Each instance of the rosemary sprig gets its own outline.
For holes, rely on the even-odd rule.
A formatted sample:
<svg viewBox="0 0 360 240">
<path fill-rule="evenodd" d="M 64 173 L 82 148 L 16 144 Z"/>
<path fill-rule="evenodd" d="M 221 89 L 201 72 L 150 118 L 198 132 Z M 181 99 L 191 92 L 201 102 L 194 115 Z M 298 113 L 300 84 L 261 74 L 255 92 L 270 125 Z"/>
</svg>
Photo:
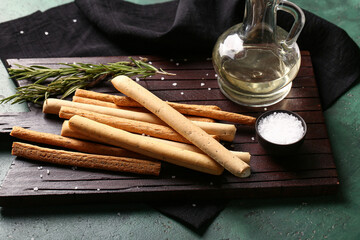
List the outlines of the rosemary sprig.
<svg viewBox="0 0 360 240">
<path fill-rule="evenodd" d="M 130 57 L 130 61 L 123 61 L 106 64 L 98 64 L 76 63 L 72 64 L 60 63 L 63 67 L 56 69 L 35 65 L 28 67 L 20 65 L 17 65 L 18 68 L 9 68 L 8 71 L 11 78 L 15 78 L 18 80 L 28 79 L 34 82 L 32 84 L 16 88 L 17 92 L 13 95 L 0 100 L 0 104 L 3 103 L 12 102 L 12 104 L 26 102 L 26 101 L 41 104 L 43 100 L 51 96 L 62 95 L 62 99 L 72 94 L 77 88 L 89 88 L 94 86 L 100 82 L 119 75 L 134 76 L 138 76 L 144 78 L 157 74 L 173 75 L 155 67 L 148 63 L 146 58 L 142 58 L 139 60 L 135 60 Z M 48 83 L 52 78 L 53 80 Z"/>
</svg>

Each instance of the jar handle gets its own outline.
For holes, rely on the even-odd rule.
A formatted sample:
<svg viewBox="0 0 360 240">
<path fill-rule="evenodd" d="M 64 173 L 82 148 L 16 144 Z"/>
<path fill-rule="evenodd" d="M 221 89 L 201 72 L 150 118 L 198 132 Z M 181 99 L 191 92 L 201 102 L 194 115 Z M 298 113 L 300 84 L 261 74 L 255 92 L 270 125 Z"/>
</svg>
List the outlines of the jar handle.
<svg viewBox="0 0 360 240">
<path fill-rule="evenodd" d="M 303 12 L 300 7 L 299 7 L 295 4 L 286 0 L 282 0 L 278 6 L 278 9 L 286 12 L 290 14 L 294 17 L 295 20 L 293 24 L 285 41 L 286 45 L 291 45 L 295 43 L 300 34 L 305 23 L 305 16 Z"/>
</svg>

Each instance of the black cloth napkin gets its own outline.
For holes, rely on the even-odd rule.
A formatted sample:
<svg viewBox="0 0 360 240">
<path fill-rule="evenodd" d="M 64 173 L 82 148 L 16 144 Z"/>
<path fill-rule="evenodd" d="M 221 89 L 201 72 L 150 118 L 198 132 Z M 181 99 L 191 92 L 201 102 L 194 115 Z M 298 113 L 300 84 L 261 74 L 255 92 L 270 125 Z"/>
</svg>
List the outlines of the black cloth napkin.
<svg viewBox="0 0 360 240">
<path fill-rule="evenodd" d="M 37 12 L 28 16 L 0 24 L 0 56 L 3 61 L 9 58 L 44 57 L 102 56 L 160 54 L 171 56 L 186 55 L 192 54 L 196 55 L 203 54 L 211 56 L 213 46 L 220 34 L 233 25 L 242 21 L 244 9 L 244 0 L 181 0 L 145 6 L 118 0 L 77 0 L 71 3 L 54 8 L 44 12 Z M 360 75 L 360 49 L 343 30 L 305 10 L 306 24 L 298 40 L 300 49 L 310 51 L 322 102 L 322 106 L 326 110 L 340 96 L 353 85 Z M 226 202 L 198 202 L 194 203 L 154 204 L 155 208 L 195 229 L 202 229 L 208 225 L 226 205 Z M 279 12 L 278 24 L 286 29 L 290 28 L 293 21 L 290 15 Z"/>
</svg>

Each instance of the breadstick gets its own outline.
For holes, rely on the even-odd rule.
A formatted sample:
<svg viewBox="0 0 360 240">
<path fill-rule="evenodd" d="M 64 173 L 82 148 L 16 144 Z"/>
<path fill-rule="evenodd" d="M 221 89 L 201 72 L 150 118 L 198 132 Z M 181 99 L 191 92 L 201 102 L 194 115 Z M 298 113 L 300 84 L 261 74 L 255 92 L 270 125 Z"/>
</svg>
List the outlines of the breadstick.
<svg viewBox="0 0 360 240">
<path fill-rule="evenodd" d="M 107 102 L 114 103 L 113 101 L 113 97 L 117 95 L 115 95 L 102 93 L 86 90 L 82 89 L 77 89 L 75 92 L 74 96 L 78 96 L 81 97 L 94 99 Z"/>
<path fill-rule="evenodd" d="M 44 101 L 43 108 L 43 112 L 45 113 L 58 115 L 60 110 L 61 106 L 67 106 L 86 110 L 104 114 L 114 116 L 121 117 L 129 119 L 143 121 L 158 124 L 165 125 L 162 121 L 152 113 L 148 113 L 136 112 L 127 110 L 110 108 L 106 107 L 80 103 L 52 98 L 48 98 L 48 99 Z"/>
<path fill-rule="evenodd" d="M 111 126 L 131 132 L 141 134 L 149 135 L 155 137 L 177 141 L 186 143 L 190 142 L 175 131 L 169 127 L 162 125 L 149 123 L 145 122 L 122 118 L 101 114 L 86 110 L 63 106 L 60 110 L 59 115 L 60 118 L 69 119 L 73 116 L 76 115 L 82 116 Z M 236 130 L 235 126 L 231 125 L 226 125 L 217 123 L 195 122 L 202 127 L 211 134 L 213 138 L 223 140 L 228 140 L 232 141 L 235 135 Z"/>
<path fill-rule="evenodd" d="M 81 134 L 70 129 L 68 121 L 64 121 L 63 125 L 62 126 L 61 135 L 66 137 L 80 139 L 92 141 L 97 141 L 101 143 L 106 143 L 90 137 L 85 136 Z M 159 142 L 171 145 L 182 149 L 200 153 L 203 153 L 200 149 L 193 145 L 189 144 L 171 141 L 157 138 L 153 138 L 149 137 L 151 139 L 155 141 L 159 141 Z M 235 151 L 231 151 L 233 154 L 240 158 L 245 162 L 249 164 L 250 162 L 251 157 L 250 153 L 246 152 Z"/>
<path fill-rule="evenodd" d="M 84 140 L 89 141 L 94 141 L 94 139 L 90 137 L 83 135 L 78 132 L 73 131 L 70 127 L 69 125 L 69 121 L 64 121 L 62 125 L 61 134 L 61 136 L 72 138 Z M 104 143 L 106 142 L 101 141 L 97 141 L 97 142 Z"/>
<path fill-rule="evenodd" d="M 81 167 L 107 170 L 112 171 L 128 172 L 132 173 L 141 174 L 154 175 L 158 176 L 160 172 L 161 163 L 157 161 L 141 160 L 139 159 L 120 157 L 99 155 L 75 152 L 39 147 L 34 145 L 17 142 L 14 142 L 12 146 L 12 154 L 24 158 L 57 164 Z"/>
<path fill-rule="evenodd" d="M 138 159 L 144 158 L 148 159 L 148 158 L 139 154 L 123 149 L 106 145 L 84 141 L 71 138 L 48 133 L 39 132 L 22 128 L 20 127 L 14 126 L 10 134 L 12 136 L 24 140 L 39 143 L 61 147 L 79 151 L 81 152 L 102 155 L 123 157 L 140 158 Z"/>
<path fill-rule="evenodd" d="M 95 92 L 82 89 L 77 89 L 75 93 L 75 96 L 94 99 L 109 102 L 114 103 L 119 106 L 136 107 L 143 107 L 142 105 L 128 97 L 124 96 L 120 96 L 114 95 Z M 199 107 L 207 109 L 221 110 L 218 106 L 212 105 L 203 105 L 183 104 L 171 102 L 165 102 L 176 109 L 178 108 L 176 107 L 183 108 L 193 108 L 197 109 Z"/>
<path fill-rule="evenodd" d="M 165 139 L 181 142 L 189 143 L 190 142 L 172 129 L 166 126 L 139 121 L 122 118 L 110 116 L 89 111 L 85 110 L 68 107 L 63 106 L 60 110 L 59 115 L 60 118 L 70 119 L 72 116 L 77 115 L 88 118 L 101 123 L 133 133 L 143 134 Z"/>
<path fill-rule="evenodd" d="M 145 112 L 149 113 L 149 111 L 147 109 L 138 107 L 121 107 L 113 103 L 108 102 L 94 99 L 76 96 L 73 96 L 73 97 L 72 101 L 75 102 L 89 104 L 94 105 L 107 107 L 121 109 L 139 112 Z M 185 116 L 189 119 L 193 121 L 211 122 L 215 122 L 215 120 L 213 119 L 203 117 L 191 116 Z"/>
<path fill-rule="evenodd" d="M 75 102 L 88 104 L 100 106 L 107 107 L 111 108 L 128 110 L 132 111 L 141 112 L 150 112 L 144 108 L 132 107 L 122 107 L 117 105 L 113 103 L 103 101 L 94 99 L 81 97 L 77 96 L 73 96 L 72 101 Z"/>
<path fill-rule="evenodd" d="M 200 116 L 212 119 L 227 121 L 241 124 L 250 125 L 255 125 L 256 118 L 249 116 L 244 115 L 225 111 L 218 109 L 208 107 L 208 105 L 192 105 L 186 104 L 172 103 L 166 102 L 171 106 L 179 112 L 183 114 L 188 115 Z M 132 103 L 129 98 L 118 96 L 113 98 L 114 103 L 119 106 L 131 106 L 135 107 L 138 105 Z"/>
<path fill-rule="evenodd" d="M 77 115 L 74 115 L 69 121 L 69 125 L 71 129 L 82 134 L 102 142 L 120 147 L 157 159 L 169 162 L 173 164 L 185 167 L 202 172 L 216 175 L 220 175 L 223 171 L 223 167 L 209 157 L 207 155 L 177 148 L 168 144 L 161 144 L 157 141 L 153 141 L 151 138 L 127 132 L 123 130 L 112 127 Z"/>
<path fill-rule="evenodd" d="M 115 88 L 124 94 L 130 97 L 141 104 L 150 111 L 191 142 L 229 171 L 236 176 L 241 177 L 248 177 L 250 174 L 250 166 L 241 160 L 229 151 L 222 145 L 211 137 L 203 130 L 185 117 L 180 113 L 153 94 L 126 76 L 118 76 L 111 81 Z"/>
</svg>

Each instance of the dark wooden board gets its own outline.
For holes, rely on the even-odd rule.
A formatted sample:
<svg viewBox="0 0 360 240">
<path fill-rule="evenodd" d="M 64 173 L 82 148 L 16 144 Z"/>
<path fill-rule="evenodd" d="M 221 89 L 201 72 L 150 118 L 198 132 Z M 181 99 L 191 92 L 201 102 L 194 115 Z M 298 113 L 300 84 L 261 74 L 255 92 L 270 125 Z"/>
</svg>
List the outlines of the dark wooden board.
<svg viewBox="0 0 360 240">
<path fill-rule="evenodd" d="M 293 88 L 287 97 L 279 103 L 266 108 L 251 108 L 240 106 L 226 99 L 219 89 L 211 61 L 204 57 L 169 59 L 158 56 L 147 56 L 154 66 L 176 74 L 176 76 L 165 76 L 157 75 L 138 82 L 164 100 L 179 102 L 201 104 L 216 104 L 224 110 L 252 115 L 256 117 L 266 110 L 279 109 L 288 109 L 296 112 L 304 118 L 308 126 L 308 133 L 301 149 L 294 155 L 279 157 L 269 155 L 256 141 L 254 127 L 237 125 L 238 131 L 234 141 L 230 143 L 223 143 L 226 147 L 233 150 L 248 151 L 252 154 L 251 166 L 252 174 L 249 178 L 240 179 L 226 172 L 221 176 L 212 176 L 164 163 L 160 177 L 152 177 L 59 166 L 19 158 L 15 159 L 2 184 L 0 191 L 0 205 L 5 206 L 24 204 L 88 203 L 93 202 L 145 201 L 172 199 L 204 199 L 267 197 L 323 195 L 336 193 L 339 182 L 324 119 L 310 56 L 307 52 L 302 52 L 302 64 L 298 75 L 293 82 Z M 41 108 L 30 105 L 30 112 L 22 113 L 4 113 L 0 115 L 0 133 L 8 134 L 14 125 L 35 130 L 59 134 L 62 121 L 55 116 L 41 114 Z M 8 59 L 9 66 L 22 65 L 40 65 L 59 68 L 58 62 L 106 63 L 128 59 L 124 56 L 118 57 L 59 58 L 37 59 Z M 93 90 L 106 93 L 120 94 L 107 82 Z M 28 81 L 15 82 L 20 86 L 25 85 Z"/>
</svg>

